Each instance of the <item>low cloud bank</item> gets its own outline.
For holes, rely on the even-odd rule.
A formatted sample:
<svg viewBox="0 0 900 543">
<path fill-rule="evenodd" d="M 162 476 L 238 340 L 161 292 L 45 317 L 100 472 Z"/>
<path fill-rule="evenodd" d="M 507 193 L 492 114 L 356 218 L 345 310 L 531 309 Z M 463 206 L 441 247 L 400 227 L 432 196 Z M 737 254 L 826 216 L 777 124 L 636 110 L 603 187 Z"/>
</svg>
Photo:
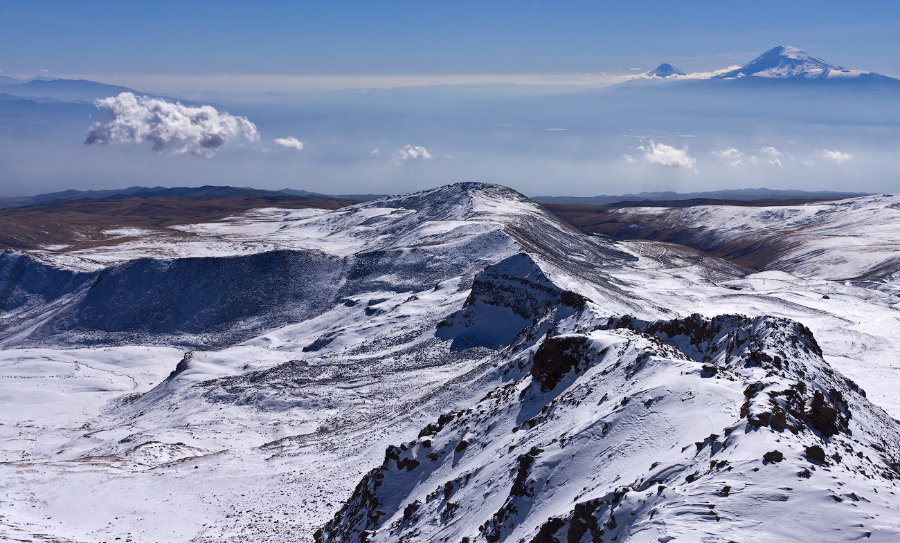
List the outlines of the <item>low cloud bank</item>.
<svg viewBox="0 0 900 543">
<path fill-rule="evenodd" d="M 193 107 L 145 96 L 136 96 L 128 91 L 117 96 L 96 100 L 95 105 L 109 114 L 112 120 L 105 123 L 94 123 L 83 141 L 87 144 L 110 144 L 151 142 L 154 151 L 175 154 L 190 154 L 210 159 L 225 143 L 244 140 L 251 142 L 259 140 L 259 134 L 255 125 L 245 117 L 235 116 L 219 111 L 208 105 Z"/>
</svg>

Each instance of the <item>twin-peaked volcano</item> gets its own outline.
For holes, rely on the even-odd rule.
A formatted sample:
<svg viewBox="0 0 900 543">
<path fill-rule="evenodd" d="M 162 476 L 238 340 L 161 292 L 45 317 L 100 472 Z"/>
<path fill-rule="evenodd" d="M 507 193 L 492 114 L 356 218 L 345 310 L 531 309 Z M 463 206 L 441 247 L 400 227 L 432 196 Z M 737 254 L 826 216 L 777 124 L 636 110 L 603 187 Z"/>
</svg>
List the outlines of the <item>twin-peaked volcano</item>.
<svg viewBox="0 0 900 543">
<path fill-rule="evenodd" d="M 642 77 L 654 79 L 729 80 L 752 78 L 756 80 L 845 80 L 855 80 L 889 82 L 898 82 L 893 78 L 872 72 L 855 69 L 849 69 L 829 62 L 792 46 L 775 46 L 742 66 L 722 69 L 710 72 L 694 73 L 685 73 L 668 63 L 662 63 L 655 69 L 645 73 Z"/>
</svg>

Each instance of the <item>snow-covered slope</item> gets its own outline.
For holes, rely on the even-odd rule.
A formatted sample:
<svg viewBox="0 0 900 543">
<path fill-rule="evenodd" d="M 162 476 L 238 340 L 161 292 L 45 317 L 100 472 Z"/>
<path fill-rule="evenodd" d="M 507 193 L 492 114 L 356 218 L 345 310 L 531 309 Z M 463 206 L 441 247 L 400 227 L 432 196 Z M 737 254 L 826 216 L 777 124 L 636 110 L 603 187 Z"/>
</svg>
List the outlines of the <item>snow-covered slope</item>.
<svg viewBox="0 0 900 543">
<path fill-rule="evenodd" d="M 715 76 L 720 79 L 731 79 L 749 77 L 784 79 L 834 79 L 887 78 L 878 74 L 856 70 L 847 69 L 827 62 L 806 52 L 791 46 L 776 46 L 754 59 L 743 67 Z"/>
<path fill-rule="evenodd" d="M 182 225 L 170 234 L 154 233 L 87 250 L 5 253 L 0 259 L 3 311 L 0 315 L 0 538 L 63 541 L 311 541 L 317 528 L 324 540 L 360 541 L 364 529 L 380 540 L 577 540 L 578 530 L 615 532 L 621 542 L 671 537 L 755 540 L 808 535 L 813 524 L 835 528 L 824 539 L 896 537 L 896 480 L 897 421 L 900 406 L 893 391 L 900 374 L 895 332 L 900 323 L 900 294 L 882 285 L 837 282 L 776 272 L 758 274 L 680 246 L 651 242 L 617 242 L 576 231 L 515 191 L 494 185 L 463 183 L 324 212 L 265 209 L 209 224 Z"/>
<path fill-rule="evenodd" d="M 657 239 L 674 241 L 730 258 L 757 260 L 762 268 L 786 271 L 801 276 L 839 280 L 864 279 L 896 283 L 900 271 L 900 195 L 878 195 L 797 206 L 761 207 L 745 206 L 699 206 L 683 208 L 624 208 L 615 211 L 643 230 L 654 229 L 660 233 Z M 627 228 L 621 234 L 627 236 Z"/>
<path fill-rule="evenodd" d="M 391 197 L 331 212 L 265 210 L 218 223 L 177 227 L 194 235 L 157 236 L 86 250 L 68 252 L 36 251 L 27 256 L 8 251 L 0 255 L 0 275 L 5 283 L 3 331 L 5 345 L 29 345 L 49 341 L 58 344 L 145 342 L 164 342 L 187 346 L 225 346 L 279 326 L 309 319 L 339 304 L 346 297 L 373 290 L 412 291 L 456 277 L 468 277 L 525 247 L 561 268 L 571 269 L 573 274 L 596 275 L 595 262 L 613 264 L 634 258 L 604 243 L 575 235 L 575 231 L 514 191 L 490 185 L 460 184 L 412 195 Z"/>
<path fill-rule="evenodd" d="M 500 369 L 510 380 L 467 409 L 445 414 L 419 432 L 418 439 L 387 448 L 383 464 L 366 475 L 342 509 L 317 535 L 318 541 L 612 541 L 729 540 L 752 541 L 799 540 L 843 541 L 877 535 L 885 540 L 900 537 L 900 520 L 896 515 L 896 480 L 900 475 L 900 427 L 882 411 L 868 402 L 855 384 L 835 374 L 826 364 L 811 333 L 798 323 L 778 319 L 723 316 L 708 320 L 697 317 L 651 323 L 622 319 L 579 332 L 584 321 L 571 318 L 535 344 L 515 344 L 516 354 Z"/>
</svg>

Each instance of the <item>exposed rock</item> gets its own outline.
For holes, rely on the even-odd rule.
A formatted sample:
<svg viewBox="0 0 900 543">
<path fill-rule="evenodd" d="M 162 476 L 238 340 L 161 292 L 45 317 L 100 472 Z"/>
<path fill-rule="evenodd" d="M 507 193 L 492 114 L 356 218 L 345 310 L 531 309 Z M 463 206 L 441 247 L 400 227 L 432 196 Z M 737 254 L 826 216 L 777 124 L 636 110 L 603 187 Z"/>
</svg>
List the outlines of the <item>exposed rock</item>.
<svg viewBox="0 0 900 543">
<path fill-rule="evenodd" d="M 764 462 L 776 463 L 784 460 L 784 454 L 777 450 L 773 450 L 768 452 L 763 455 Z"/>
<path fill-rule="evenodd" d="M 576 336 L 564 337 L 551 337 L 544 340 L 533 357 L 531 375 L 541 386 L 541 390 L 552 390 L 567 373 L 576 368 L 586 357 L 588 350 L 588 343 L 583 336 Z"/>
</svg>

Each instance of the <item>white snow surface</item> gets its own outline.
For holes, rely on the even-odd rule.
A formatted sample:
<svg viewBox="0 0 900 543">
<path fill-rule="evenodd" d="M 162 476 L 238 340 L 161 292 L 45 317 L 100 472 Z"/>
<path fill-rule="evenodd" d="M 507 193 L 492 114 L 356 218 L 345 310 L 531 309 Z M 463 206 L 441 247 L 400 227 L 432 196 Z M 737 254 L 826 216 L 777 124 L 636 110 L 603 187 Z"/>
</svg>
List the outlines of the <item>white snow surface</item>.
<svg viewBox="0 0 900 543">
<path fill-rule="evenodd" d="M 743 241 L 748 245 L 755 241 L 765 242 L 778 248 L 778 255 L 770 267 L 803 277 L 837 280 L 874 279 L 896 284 L 900 270 L 900 194 L 886 194 L 795 206 L 760 207 L 748 206 L 700 206 L 681 208 L 622 208 L 615 212 L 624 215 L 656 215 L 668 229 L 688 228 L 695 229 L 697 238 L 707 240 L 710 244 Z"/>
<path fill-rule="evenodd" d="M 582 501 L 615 499 L 615 492 L 630 488 L 615 504 L 619 541 L 846 539 L 894 540 L 899 535 L 897 482 L 883 478 L 883 444 L 896 436 L 900 402 L 894 392 L 900 379 L 900 293 L 892 282 L 844 282 L 849 275 L 877 264 L 863 255 L 878 247 L 883 262 L 897 256 L 899 196 L 882 196 L 779 210 L 777 218 L 746 208 L 696 208 L 683 219 L 731 236 L 747 230 L 773 231 L 786 224 L 803 234 L 777 271 L 753 273 L 680 246 L 649 242 L 616 243 L 575 231 L 522 196 L 504 187 L 469 183 L 384 199 L 334 211 L 262 209 L 213 223 L 179 226 L 172 236 L 154 233 L 83 251 L 33 251 L 27 256 L 66 269 L 48 277 L 73 282 L 72 292 L 49 293 L 27 282 L 5 299 L 0 324 L 5 329 L 0 356 L 0 539 L 44 541 L 311 541 L 314 533 L 343 508 L 345 522 L 366 474 L 384 463 L 386 446 L 410 442 L 441 413 L 469 411 L 430 438 L 438 460 L 426 460 L 421 437 L 398 456 L 414 455 L 423 466 L 407 472 L 387 462 L 396 493 L 386 496 L 374 540 L 434 541 L 486 536 L 478 528 L 511 502 L 518 511 L 497 524 L 503 541 L 530 540 L 550 518 L 565 518 Z M 84 329 L 94 305 L 79 305 L 112 280 L 137 281 L 145 271 L 113 274 L 149 259 L 172 271 L 187 256 L 217 260 L 277 251 L 310 255 L 335 271 L 316 268 L 283 280 L 320 285 L 324 302 L 304 312 L 257 313 L 223 344 L 204 349 L 196 333 L 179 329 L 159 337 L 124 328 L 113 336 Z M 711 362 L 724 368 L 710 378 L 687 343 L 661 344 L 631 329 L 599 328 L 610 317 L 629 315 L 648 321 L 680 318 L 691 314 L 789 318 L 810 328 L 823 356 L 798 351 L 788 357 L 792 368 L 806 368 L 804 375 L 744 366 L 727 357 Z M 810 387 L 838 387 L 849 401 L 851 434 L 823 440 L 813 432 L 750 428 L 739 413 L 746 386 L 765 380 L 767 394 L 802 380 Z M 592 356 L 551 391 L 543 391 L 529 373 L 532 358 L 546 337 L 582 337 Z M 535 498 L 508 500 L 521 455 L 539 447 L 526 481 Z M 812 466 L 809 480 L 795 475 L 810 466 L 802 447 L 818 444 L 843 458 Z M 59 335 L 38 333 L 51 325 L 85 344 L 58 343 Z M 823 369 L 830 367 L 858 382 L 866 397 Z M 762 455 L 774 448 L 786 454 L 783 462 L 762 464 Z M 418 499 L 419 521 L 403 521 L 403 510 Z M 189 280 L 235 285 L 230 277 Z M 712 460 L 728 460 L 731 469 L 709 467 Z M 148 305 L 136 314 L 152 316 L 159 306 Z M 626 366 L 648 355 L 639 372 Z M 179 294 L 173 305 L 195 303 Z M 471 445 L 453 453 L 462 438 Z M 683 482 L 697 470 L 696 484 Z"/>
</svg>

